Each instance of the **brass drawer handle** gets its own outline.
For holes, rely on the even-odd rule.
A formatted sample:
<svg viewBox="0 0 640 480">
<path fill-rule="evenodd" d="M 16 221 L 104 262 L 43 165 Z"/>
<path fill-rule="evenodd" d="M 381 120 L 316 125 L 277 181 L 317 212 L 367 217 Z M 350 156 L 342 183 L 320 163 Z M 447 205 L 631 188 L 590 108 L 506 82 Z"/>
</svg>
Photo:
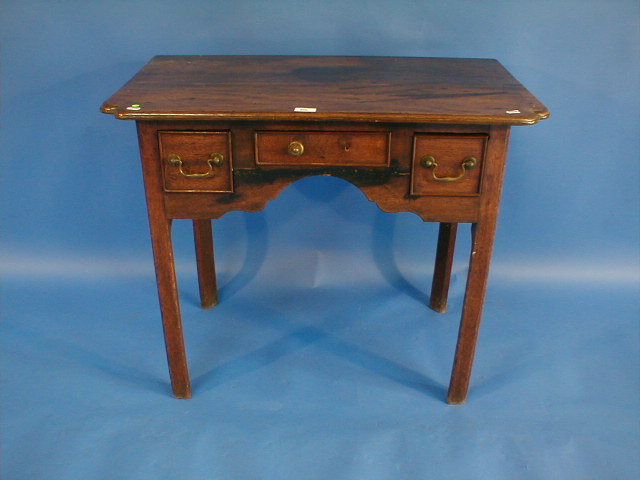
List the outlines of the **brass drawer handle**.
<svg viewBox="0 0 640 480">
<path fill-rule="evenodd" d="M 468 157 L 464 159 L 461 163 L 461 167 L 462 171 L 458 176 L 452 177 L 440 177 L 436 175 L 436 169 L 438 165 L 434 157 L 430 155 L 422 156 L 421 162 L 423 167 L 428 168 L 433 168 L 432 175 L 433 179 L 437 181 L 444 182 L 451 182 L 456 181 L 462 179 L 465 175 L 467 170 L 471 169 L 475 167 L 477 163 L 477 159 L 474 157 Z"/>
<path fill-rule="evenodd" d="M 209 168 L 208 172 L 198 173 L 188 173 L 184 171 L 182 167 L 183 163 L 181 156 L 178 154 L 172 153 L 167 157 L 167 161 L 173 166 L 177 166 L 180 172 L 184 177 L 193 178 L 203 178 L 212 177 L 215 175 L 214 170 L 214 166 L 221 166 L 224 162 L 224 156 L 219 153 L 212 153 L 210 157 L 207 161 Z"/>
<path fill-rule="evenodd" d="M 295 156 L 301 156 L 304 152 L 304 145 L 300 142 L 296 141 L 292 141 L 289 145 L 287 150 L 290 155 Z"/>
</svg>

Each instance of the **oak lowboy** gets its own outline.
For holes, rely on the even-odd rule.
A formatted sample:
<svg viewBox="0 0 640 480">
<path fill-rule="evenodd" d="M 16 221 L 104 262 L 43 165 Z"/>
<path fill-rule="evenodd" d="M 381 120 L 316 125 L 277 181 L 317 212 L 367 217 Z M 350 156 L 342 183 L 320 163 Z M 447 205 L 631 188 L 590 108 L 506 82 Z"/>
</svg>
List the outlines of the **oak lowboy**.
<svg viewBox="0 0 640 480">
<path fill-rule="evenodd" d="M 472 224 L 472 244 L 466 292 L 448 399 L 449 403 L 463 403 L 466 398 L 488 274 L 506 158 L 510 125 L 532 124 L 548 116 L 548 111 L 495 60 L 472 59 L 361 57 L 193 56 L 163 56 L 152 59 L 132 80 L 103 104 L 102 111 L 137 123 L 162 316 L 174 396 L 186 399 L 191 395 L 176 283 L 171 236 L 171 219 L 193 219 L 202 307 L 214 306 L 217 300 L 211 221 L 232 210 L 259 211 L 293 181 L 312 175 L 334 175 L 350 181 L 385 212 L 413 212 L 426 221 L 441 222 L 430 301 L 433 310 L 445 312 L 458 222 Z"/>
</svg>

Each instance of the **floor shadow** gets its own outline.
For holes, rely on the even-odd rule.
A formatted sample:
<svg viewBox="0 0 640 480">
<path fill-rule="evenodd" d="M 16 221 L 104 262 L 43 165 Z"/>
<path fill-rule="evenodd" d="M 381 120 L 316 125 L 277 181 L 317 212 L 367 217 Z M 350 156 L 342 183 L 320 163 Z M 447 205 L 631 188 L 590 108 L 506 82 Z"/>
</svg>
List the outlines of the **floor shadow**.
<svg viewBox="0 0 640 480">
<path fill-rule="evenodd" d="M 406 279 L 400 271 L 394 257 L 393 250 L 394 235 L 397 221 L 396 215 L 378 212 L 375 219 L 373 228 L 372 243 L 373 256 L 377 267 L 384 277 L 393 287 L 418 301 L 423 304 L 428 305 L 429 301 L 429 296 L 423 291 L 417 288 Z"/>
<path fill-rule="evenodd" d="M 318 346 L 323 349 L 342 359 L 350 362 L 397 383 L 437 399 L 443 399 L 446 394 L 446 387 L 430 378 L 413 370 L 377 354 L 367 350 L 353 343 L 342 340 L 332 336 L 327 336 Z"/>
<path fill-rule="evenodd" d="M 208 391 L 228 382 L 263 368 L 294 352 L 298 351 L 307 346 L 317 342 L 327 335 L 319 330 L 305 327 L 290 333 L 264 346 L 229 361 L 194 379 L 192 383 L 195 392 Z"/>
<path fill-rule="evenodd" d="M 258 370 L 286 356 L 313 344 L 317 347 L 333 355 L 404 386 L 437 399 L 443 399 L 446 394 L 446 387 L 419 373 L 350 342 L 338 338 L 318 328 L 308 326 L 296 330 L 264 346 L 217 367 L 195 379 L 193 383 L 194 391 L 199 392 L 209 391 L 223 384 Z"/>
<path fill-rule="evenodd" d="M 268 227 L 264 215 L 259 214 L 244 213 L 243 217 L 245 228 L 245 237 L 247 242 L 245 258 L 242 266 L 238 273 L 228 282 L 219 289 L 219 296 L 220 300 L 227 300 L 232 297 L 239 291 L 252 281 L 259 271 L 265 260 L 268 247 Z"/>
<path fill-rule="evenodd" d="M 165 395 L 171 393 L 171 387 L 169 381 L 155 378 L 149 372 L 141 370 L 131 365 L 117 362 L 110 356 L 104 356 L 74 343 L 57 338 L 53 339 L 47 338 L 40 333 L 30 329 L 22 328 L 12 328 L 8 330 L 14 335 L 22 337 L 29 343 L 44 352 L 52 352 L 52 358 L 58 356 L 79 365 L 83 365 L 114 379 L 121 383 L 125 382 L 139 391 L 152 392 Z M 7 331 L 5 326 L 5 335 Z"/>
</svg>

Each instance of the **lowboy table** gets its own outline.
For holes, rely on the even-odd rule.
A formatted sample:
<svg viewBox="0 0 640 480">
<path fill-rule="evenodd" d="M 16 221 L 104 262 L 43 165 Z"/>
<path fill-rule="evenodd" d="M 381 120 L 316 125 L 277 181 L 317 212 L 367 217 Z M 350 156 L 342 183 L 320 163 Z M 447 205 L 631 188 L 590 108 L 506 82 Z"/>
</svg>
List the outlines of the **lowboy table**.
<svg viewBox="0 0 640 480">
<path fill-rule="evenodd" d="M 201 302 L 204 309 L 217 303 L 211 220 L 233 210 L 257 212 L 295 180 L 312 175 L 334 175 L 352 183 L 385 212 L 411 211 L 427 221 L 440 223 L 430 307 L 439 312 L 445 312 L 458 222 L 472 223 L 472 244 L 464 304 L 447 402 L 460 405 L 466 398 L 490 263 L 511 125 L 533 124 L 549 116 L 548 110 L 495 60 L 428 58 L 273 56 L 157 56 L 101 106 L 103 112 L 137 122 L 156 273 L 172 387 L 175 397 L 187 398 L 191 396 L 175 272 L 171 232 L 172 219 L 193 219 Z"/>
</svg>

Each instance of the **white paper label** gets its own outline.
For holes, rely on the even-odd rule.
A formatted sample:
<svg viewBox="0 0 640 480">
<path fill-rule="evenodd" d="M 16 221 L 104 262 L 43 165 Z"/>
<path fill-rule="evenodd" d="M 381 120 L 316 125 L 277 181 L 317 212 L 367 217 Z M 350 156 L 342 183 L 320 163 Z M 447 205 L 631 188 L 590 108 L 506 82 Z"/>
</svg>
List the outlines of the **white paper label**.
<svg viewBox="0 0 640 480">
<path fill-rule="evenodd" d="M 313 113 L 317 111 L 317 108 L 315 107 L 295 107 L 294 110 L 294 112 L 298 112 Z"/>
</svg>

